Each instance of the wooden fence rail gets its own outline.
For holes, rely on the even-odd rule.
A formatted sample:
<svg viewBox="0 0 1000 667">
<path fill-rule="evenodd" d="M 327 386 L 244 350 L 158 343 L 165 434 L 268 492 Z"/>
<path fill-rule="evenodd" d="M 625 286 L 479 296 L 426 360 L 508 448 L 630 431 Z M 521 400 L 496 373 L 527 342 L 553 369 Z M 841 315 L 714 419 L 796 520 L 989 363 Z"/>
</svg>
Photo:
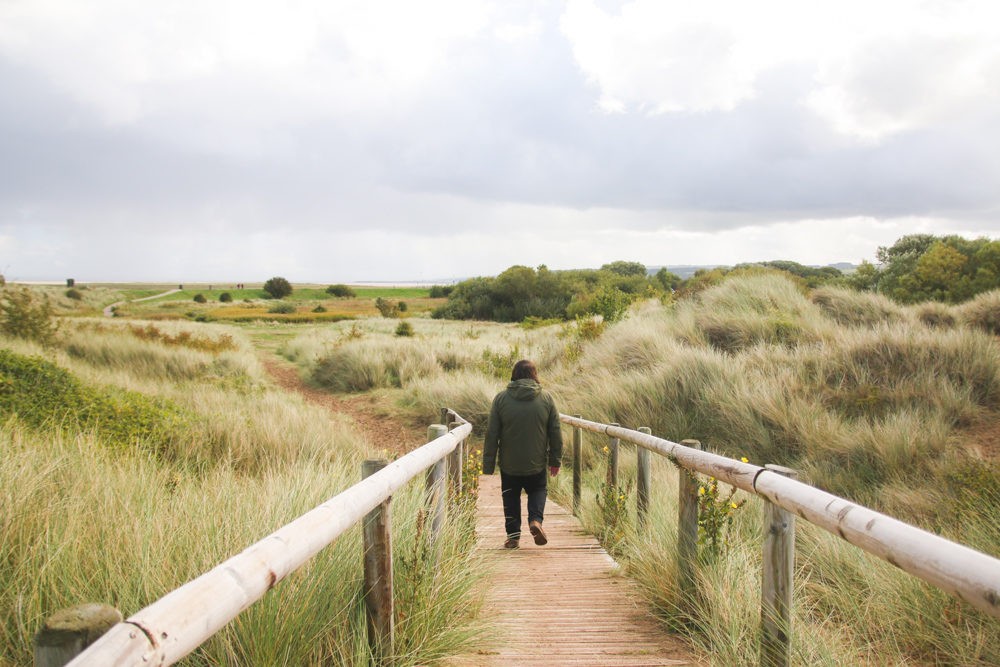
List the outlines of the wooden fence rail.
<svg viewBox="0 0 1000 667">
<path fill-rule="evenodd" d="M 385 535 L 384 527 L 379 525 L 378 508 L 385 507 L 393 494 L 422 472 L 436 468 L 458 449 L 462 448 L 473 427 L 450 410 L 442 413 L 454 418 L 455 428 L 449 432 L 445 425 L 434 429 L 435 437 L 427 444 L 382 467 L 369 465 L 363 480 L 303 515 L 206 573 L 184 585 L 114 626 L 68 664 L 77 667 L 88 665 L 170 665 L 191 652 L 292 572 L 364 518 L 372 535 Z M 391 639 L 391 620 L 370 619 L 369 626 L 375 628 L 369 640 L 378 651 Z M 441 507 L 437 502 L 444 497 L 444 475 L 438 472 L 433 475 L 435 520 Z M 371 553 L 373 561 L 391 559 L 391 555 Z M 36 664 L 40 664 L 38 648 L 36 644 Z M 366 581 L 366 590 L 371 590 L 371 583 Z"/>
<path fill-rule="evenodd" d="M 768 513 L 764 547 L 770 560 L 764 563 L 762 613 L 762 665 L 783 665 L 789 662 L 791 578 L 794 543 L 794 520 L 797 515 L 860 548 L 996 617 L 1000 617 L 1000 560 L 793 479 L 795 472 L 779 466 L 757 466 L 701 450 L 697 441 L 685 441 L 681 444 L 653 436 L 646 429 L 632 430 L 615 425 L 588 421 L 578 416 L 560 415 L 562 422 L 574 427 L 574 456 L 580 458 L 580 431 L 587 431 L 634 444 L 643 449 L 665 456 L 682 468 L 679 539 L 693 531 L 697 535 L 697 498 L 694 494 L 695 511 L 691 512 L 691 496 L 697 489 L 684 481 L 689 477 L 684 470 L 705 474 L 767 500 L 774 509 Z M 679 544 L 679 580 L 683 583 L 693 562 L 689 555 L 681 559 L 681 551 L 690 550 L 691 546 Z M 574 510 L 579 506 L 579 463 L 574 461 Z M 609 464 L 608 479 L 617 475 L 617 460 Z M 693 595 L 693 591 L 682 585 L 682 595 Z"/>
</svg>

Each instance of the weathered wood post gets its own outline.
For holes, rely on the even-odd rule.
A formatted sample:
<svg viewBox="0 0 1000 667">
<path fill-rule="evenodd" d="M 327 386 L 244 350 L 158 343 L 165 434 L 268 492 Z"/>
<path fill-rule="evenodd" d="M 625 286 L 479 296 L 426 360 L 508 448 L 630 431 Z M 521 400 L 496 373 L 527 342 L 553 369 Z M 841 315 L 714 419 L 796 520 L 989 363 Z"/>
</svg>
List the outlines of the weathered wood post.
<svg viewBox="0 0 1000 667">
<path fill-rule="evenodd" d="M 650 451 L 636 444 L 637 458 L 636 501 L 637 523 L 640 530 L 644 529 L 647 521 L 650 487 Z M 651 436 L 651 429 L 647 427 L 638 427 L 638 431 Z"/>
<path fill-rule="evenodd" d="M 446 496 L 445 481 L 447 473 L 447 456 L 429 468 L 425 474 L 425 502 L 428 518 L 425 524 L 428 529 L 428 540 L 432 546 L 436 544 L 442 528 L 445 512 L 445 504 Z M 440 424 L 433 424 L 428 427 L 427 441 L 431 442 L 444 435 L 448 432 L 447 427 Z"/>
<path fill-rule="evenodd" d="M 364 584 L 368 641 L 373 655 L 378 659 L 392 654 L 394 641 L 394 610 L 390 500 L 389 498 L 365 516 L 362 522 L 364 557 Z M 368 459 L 362 465 L 362 479 L 372 475 L 388 465 L 387 459 Z"/>
<path fill-rule="evenodd" d="M 455 448 L 447 457 L 447 466 L 452 498 L 457 500 L 460 496 L 462 491 L 462 478 L 464 458 L 464 440 L 457 444 Z M 448 425 L 449 432 L 460 426 L 460 422 L 450 422 Z"/>
<path fill-rule="evenodd" d="M 678 586 L 681 593 L 681 603 L 684 609 L 689 611 L 693 609 L 696 590 L 696 578 L 698 527 L 698 490 L 699 486 L 693 473 L 683 468 L 679 468 L 678 540 L 677 545 L 677 556 Z M 696 440 L 682 440 L 680 444 L 695 449 L 702 449 L 701 443 Z"/>
<path fill-rule="evenodd" d="M 122 621 L 122 614 L 116 609 L 108 605 L 93 603 L 87 603 L 58 611 L 44 621 L 43 626 L 34 637 L 33 645 L 34 663 L 35 667 L 61 667 L 69 662 L 116 624 Z"/>
<path fill-rule="evenodd" d="M 580 510 L 582 482 L 582 451 L 583 433 L 581 427 L 575 426 L 573 432 L 573 514 L 578 516 Z M 582 415 L 574 415 L 577 419 L 582 418 Z"/>
<path fill-rule="evenodd" d="M 620 440 L 612 436 L 609 443 L 609 455 L 607 473 L 607 484 L 612 489 L 618 489 L 619 460 L 619 450 Z M 616 427 L 621 426 L 617 422 L 609 424 Z"/>
<path fill-rule="evenodd" d="M 768 501 L 764 527 L 761 620 L 761 653 L 760 664 L 764 667 L 787 667 L 791 662 L 791 617 L 794 561 L 795 515 L 773 504 Z M 797 478 L 797 471 L 768 463 L 764 469 L 792 478 Z"/>
</svg>

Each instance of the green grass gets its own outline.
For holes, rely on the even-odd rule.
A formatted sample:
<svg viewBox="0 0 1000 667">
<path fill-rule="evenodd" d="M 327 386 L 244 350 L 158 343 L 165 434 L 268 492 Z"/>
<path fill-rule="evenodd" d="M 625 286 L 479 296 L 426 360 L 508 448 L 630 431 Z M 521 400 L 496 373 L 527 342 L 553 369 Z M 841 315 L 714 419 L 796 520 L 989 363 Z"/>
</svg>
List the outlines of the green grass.
<svg viewBox="0 0 1000 667">
<path fill-rule="evenodd" d="M 991 554 L 1000 556 L 1000 531 L 992 510 L 1000 501 L 1000 469 L 989 461 L 977 463 L 966 427 L 997 422 L 1000 415 L 1000 349 L 991 333 L 993 296 L 965 308 L 899 307 L 873 296 L 826 288 L 810 294 L 785 279 L 765 274 L 732 278 L 668 307 L 652 302 L 635 306 L 626 321 L 591 333 L 572 324 L 529 330 L 513 326 L 413 321 L 420 345 L 393 339 L 387 325 L 344 323 L 325 331 L 313 330 L 284 345 L 284 354 L 332 390 L 375 388 L 394 396 L 400 407 L 423 419 L 433 418 L 438 405 L 452 406 L 482 429 L 492 397 L 506 383 L 498 374 L 509 354 L 533 359 L 561 411 L 601 422 L 651 427 L 654 434 L 674 440 L 696 438 L 713 451 L 759 463 L 777 463 L 797 469 L 803 480 Z M 795 661 L 801 664 L 995 664 L 1000 658 L 1000 622 L 801 521 L 796 580 Z M 713 665 L 756 665 L 760 590 L 760 501 L 752 499 L 736 513 L 727 550 L 702 565 L 698 586 L 701 603 L 693 614 L 679 610 L 673 561 L 676 541 L 676 470 L 661 459 L 654 469 L 655 496 L 649 534 L 639 535 L 626 525 L 619 559 L 647 591 L 665 624 L 693 637 Z M 603 478 L 603 441 L 588 436 L 584 452 L 584 519 L 591 531 L 603 533 L 603 514 L 595 501 Z M 623 448 L 622 484 L 634 488 L 633 448 Z M 566 500 L 570 479 L 566 474 L 553 481 L 552 495 Z"/>
<path fill-rule="evenodd" d="M 59 609 L 92 600 L 112 604 L 128 616 L 359 480 L 361 461 L 382 443 L 369 443 L 346 419 L 268 385 L 249 340 L 239 328 L 183 322 L 157 322 L 155 335 L 115 319 L 66 321 L 57 346 L 45 349 L 28 342 L 0 338 L 0 411 L 0 563 L 0 665 L 31 665 L 31 638 L 45 617 Z M 294 665 L 370 665 L 363 618 L 359 529 L 350 530 L 182 662 L 191 665 L 289 664 Z M 482 599 L 480 558 L 470 546 L 473 534 L 469 512 L 455 512 L 440 544 L 440 562 L 435 568 L 419 548 L 418 514 L 423 505 L 422 485 L 416 482 L 393 497 L 396 586 L 400 615 L 395 665 L 415 665 L 467 650 L 483 632 L 475 613 Z M 127 446 L 156 438 L 156 425 L 141 420 L 169 413 L 183 416 L 162 447 Z M 183 344 L 211 340 L 228 345 Z M 120 433 L 135 421 L 139 430 Z"/>
</svg>

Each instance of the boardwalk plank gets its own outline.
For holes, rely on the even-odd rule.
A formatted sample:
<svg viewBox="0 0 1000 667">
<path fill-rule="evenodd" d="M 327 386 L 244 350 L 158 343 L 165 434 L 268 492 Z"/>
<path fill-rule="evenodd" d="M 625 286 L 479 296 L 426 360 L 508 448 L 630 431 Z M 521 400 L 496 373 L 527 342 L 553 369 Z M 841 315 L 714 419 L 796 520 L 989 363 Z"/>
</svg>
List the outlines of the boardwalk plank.
<svg viewBox="0 0 1000 667">
<path fill-rule="evenodd" d="M 495 634 L 480 653 L 452 658 L 445 664 L 455 667 L 486 667 L 494 665 L 557 666 L 659 667 L 702 664 L 679 638 L 667 634 L 652 618 L 634 583 L 622 575 L 616 563 L 568 511 L 550 501 L 547 505 L 544 525 L 550 543 L 537 547 L 526 530 L 518 550 L 502 549 L 505 536 L 498 475 L 481 477 L 477 522 L 478 545 L 492 564 L 491 587 L 483 614 L 494 621 Z M 522 495 L 522 512 L 526 515 Z"/>
</svg>

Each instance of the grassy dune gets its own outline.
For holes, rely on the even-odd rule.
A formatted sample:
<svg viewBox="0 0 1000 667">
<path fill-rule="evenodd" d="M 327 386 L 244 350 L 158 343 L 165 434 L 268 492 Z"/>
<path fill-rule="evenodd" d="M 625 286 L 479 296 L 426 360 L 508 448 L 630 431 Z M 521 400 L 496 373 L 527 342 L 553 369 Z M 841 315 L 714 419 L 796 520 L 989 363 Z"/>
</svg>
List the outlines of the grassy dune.
<svg viewBox="0 0 1000 667">
<path fill-rule="evenodd" d="M 0 611 L 0 665 L 31 665 L 31 638 L 44 617 L 61 608 L 88 601 L 108 602 L 129 615 L 359 480 L 361 462 L 368 454 L 362 437 L 346 422 L 267 385 L 246 336 L 238 328 L 188 323 L 156 323 L 154 332 L 131 323 L 96 320 L 64 321 L 58 347 L 46 349 L 21 341 L 0 339 L 0 417 Z M 266 665 L 370 664 L 362 614 L 360 532 L 353 528 L 182 663 L 198 665 Z M 423 501 L 418 483 L 394 497 L 397 597 L 400 615 L 396 665 L 421 664 L 458 651 L 481 631 L 474 620 L 481 593 L 475 584 L 479 561 L 470 546 L 472 519 L 468 512 L 456 514 L 442 544 L 441 564 L 434 569 L 415 519 Z M 38 409 L 14 400 L 24 394 Z M 139 424 L 137 429 L 121 429 L 120 422 Z"/>
<path fill-rule="evenodd" d="M 675 440 L 697 438 L 709 449 L 757 463 L 778 463 L 797 469 L 808 482 L 995 555 L 1000 555 L 1000 529 L 994 510 L 1000 502 L 1000 477 L 996 463 L 969 439 L 969 427 L 994 422 L 1000 410 L 1000 352 L 992 323 L 1000 321 L 1000 297 L 991 293 L 959 308 L 933 304 L 901 307 L 879 296 L 829 288 L 809 293 L 782 277 L 766 274 L 735 277 L 667 308 L 653 301 L 634 308 L 629 318 L 595 337 L 572 323 L 527 330 L 511 325 L 415 322 L 417 341 L 395 339 L 387 329 L 366 329 L 352 336 L 346 324 L 287 343 L 284 349 L 318 383 L 339 391 L 394 391 L 400 405 L 430 419 L 438 405 L 449 405 L 482 424 L 509 358 L 533 357 L 561 410 L 601 421 L 651 427 L 655 434 Z M 1000 661 L 1000 623 L 801 521 L 796 586 L 795 651 L 800 664 L 995 664 Z M 705 558 L 698 587 L 703 603 L 694 616 L 679 613 L 673 567 L 677 472 L 662 460 L 654 471 L 656 494 L 650 531 L 637 536 L 628 515 L 609 540 L 624 564 L 646 588 L 668 624 L 692 632 L 715 665 L 756 664 L 760 585 L 761 503 L 753 498 L 733 513 L 727 548 Z M 597 501 L 603 479 L 603 443 L 589 437 L 585 453 L 585 520 L 598 534 L 606 531 Z M 624 452 L 623 487 L 634 484 L 634 458 Z M 555 497 L 567 498 L 569 476 L 559 476 L 552 490 Z"/>
</svg>

